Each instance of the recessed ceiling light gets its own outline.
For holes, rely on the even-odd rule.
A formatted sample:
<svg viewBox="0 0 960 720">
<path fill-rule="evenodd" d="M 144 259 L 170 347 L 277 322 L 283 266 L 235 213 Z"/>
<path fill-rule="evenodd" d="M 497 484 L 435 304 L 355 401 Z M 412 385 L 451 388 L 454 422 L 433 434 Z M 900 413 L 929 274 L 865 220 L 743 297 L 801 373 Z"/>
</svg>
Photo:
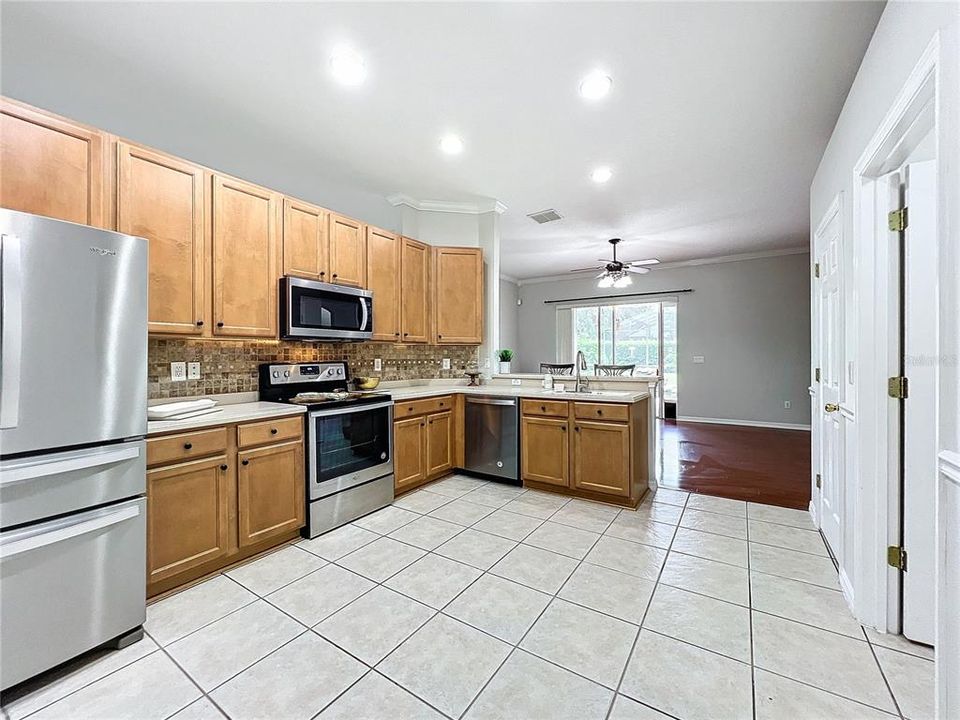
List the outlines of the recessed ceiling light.
<svg viewBox="0 0 960 720">
<path fill-rule="evenodd" d="M 582 79 L 579 88 L 580 95 L 588 100 L 597 100 L 604 97 L 610 92 L 613 82 L 610 76 L 599 70 L 595 70 Z"/>
<path fill-rule="evenodd" d="M 343 85 L 354 86 L 361 84 L 366 76 L 366 67 L 364 59 L 354 50 L 346 46 L 338 46 L 330 56 L 330 69 L 334 78 Z"/>
<path fill-rule="evenodd" d="M 452 134 L 447 134 L 442 137 L 440 141 L 440 148 L 445 154 L 452 155 L 460 154 L 464 148 L 463 140 L 459 136 Z"/>
<path fill-rule="evenodd" d="M 593 170 L 590 175 L 591 180 L 596 183 L 601 184 L 608 182 L 612 176 L 612 170 L 606 166 L 601 166 Z"/>
</svg>

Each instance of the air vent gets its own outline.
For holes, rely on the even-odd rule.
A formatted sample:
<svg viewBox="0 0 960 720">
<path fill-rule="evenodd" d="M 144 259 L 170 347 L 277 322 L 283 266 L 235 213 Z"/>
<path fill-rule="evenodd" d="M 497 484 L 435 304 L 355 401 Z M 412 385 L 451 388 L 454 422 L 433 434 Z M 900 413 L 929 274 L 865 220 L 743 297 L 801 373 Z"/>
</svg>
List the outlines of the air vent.
<svg viewBox="0 0 960 720">
<path fill-rule="evenodd" d="M 530 218 L 540 224 L 542 224 L 558 220 L 562 218 L 562 215 L 554 209 L 548 209 L 536 212 L 526 215 Z"/>
</svg>

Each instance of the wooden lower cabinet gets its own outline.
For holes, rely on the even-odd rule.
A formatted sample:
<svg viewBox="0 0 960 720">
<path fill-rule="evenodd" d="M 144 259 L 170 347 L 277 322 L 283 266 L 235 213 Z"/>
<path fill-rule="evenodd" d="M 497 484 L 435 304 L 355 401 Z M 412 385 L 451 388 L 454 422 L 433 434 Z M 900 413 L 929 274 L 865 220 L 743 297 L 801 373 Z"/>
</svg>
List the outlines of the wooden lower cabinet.
<svg viewBox="0 0 960 720">
<path fill-rule="evenodd" d="M 453 415 L 452 411 L 448 411 L 427 416 L 426 435 L 426 473 L 428 477 L 433 477 L 451 470 L 454 465 L 454 428 Z"/>
<path fill-rule="evenodd" d="M 303 445 L 301 440 L 238 452 L 238 504 L 239 544 L 241 548 L 251 546 L 277 536 L 282 536 L 303 526 L 305 521 L 305 483 Z"/>
<path fill-rule="evenodd" d="M 302 417 L 288 417 L 265 422 L 228 425 L 147 438 L 147 596 L 155 596 L 296 537 L 305 520 L 305 480 Z M 298 433 L 291 436 L 295 425 Z"/>
<path fill-rule="evenodd" d="M 577 489 L 627 497 L 630 493 L 630 426 L 624 423 L 587 421 L 577 420 L 574 426 L 572 458 L 573 471 L 572 475 L 573 487 Z"/>
<path fill-rule="evenodd" d="M 533 416 L 523 416 L 521 424 L 521 479 L 568 487 L 570 477 L 568 420 Z"/>
<path fill-rule="evenodd" d="M 425 416 L 421 416 L 394 421 L 394 458 L 395 494 L 399 494 L 426 481 L 426 423 Z"/>
<path fill-rule="evenodd" d="M 148 584 L 155 583 L 226 556 L 230 550 L 229 505 L 230 500 L 229 469 L 226 454 L 205 459 L 180 463 L 149 470 L 147 474 L 147 528 Z"/>
</svg>

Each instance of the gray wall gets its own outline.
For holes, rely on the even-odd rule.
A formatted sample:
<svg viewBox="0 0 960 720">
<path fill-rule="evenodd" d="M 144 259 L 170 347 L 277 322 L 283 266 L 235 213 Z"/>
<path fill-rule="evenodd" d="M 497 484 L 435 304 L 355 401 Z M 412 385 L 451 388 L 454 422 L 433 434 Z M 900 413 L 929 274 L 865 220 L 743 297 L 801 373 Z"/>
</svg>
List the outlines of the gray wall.
<svg viewBox="0 0 960 720">
<path fill-rule="evenodd" d="M 519 334 L 518 336 L 519 309 L 517 305 L 520 290 L 517 284 L 508 280 L 501 278 L 499 283 L 500 291 L 500 324 L 499 349 L 512 349 L 516 354 L 518 350 Z"/>
<path fill-rule="evenodd" d="M 359 178 L 330 175 L 324 168 L 324 158 L 307 153 L 296 137 L 264 131 L 245 109 L 219 105 L 214 113 L 199 110 L 212 107 L 209 98 L 195 98 L 191 89 L 170 83 L 164 76 L 152 76 L 146 82 L 134 58 L 111 57 L 64 31 L 51 38 L 46 27 L 31 11 L 29 2 L 16 7 L 5 5 L 2 32 L 2 94 L 172 154 L 393 231 L 400 230 L 400 211 L 387 202 L 384 195 L 365 189 Z"/>
<path fill-rule="evenodd" d="M 811 422 L 808 389 L 810 383 L 809 348 L 809 255 L 802 254 L 742 261 L 656 270 L 635 280 L 630 292 L 656 292 L 692 288 L 695 292 L 678 296 L 678 411 L 681 416 L 807 425 Z M 543 304 L 545 300 L 621 294 L 598 289 L 593 278 L 521 285 L 520 291 L 517 371 L 536 372 L 541 361 L 554 361 L 556 342 L 556 306 Z M 693 355 L 704 355 L 704 364 L 692 364 Z M 785 400 L 791 403 L 790 410 L 782 407 Z"/>
</svg>

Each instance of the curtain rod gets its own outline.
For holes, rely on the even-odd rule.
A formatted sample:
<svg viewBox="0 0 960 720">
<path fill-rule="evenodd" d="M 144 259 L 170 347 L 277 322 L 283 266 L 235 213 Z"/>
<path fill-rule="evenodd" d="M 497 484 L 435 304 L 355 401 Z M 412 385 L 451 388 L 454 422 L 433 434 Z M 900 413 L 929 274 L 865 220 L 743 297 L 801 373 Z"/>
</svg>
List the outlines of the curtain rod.
<svg viewBox="0 0 960 720">
<path fill-rule="evenodd" d="M 576 298 L 549 300 L 545 300 L 543 304 L 551 304 L 571 302 L 577 302 L 589 300 L 607 300 L 633 297 L 658 296 L 695 292 L 693 289 L 681 289 L 679 290 L 670 290 L 653 292 L 633 293 L 609 296 L 593 296 Z"/>
</svg>

